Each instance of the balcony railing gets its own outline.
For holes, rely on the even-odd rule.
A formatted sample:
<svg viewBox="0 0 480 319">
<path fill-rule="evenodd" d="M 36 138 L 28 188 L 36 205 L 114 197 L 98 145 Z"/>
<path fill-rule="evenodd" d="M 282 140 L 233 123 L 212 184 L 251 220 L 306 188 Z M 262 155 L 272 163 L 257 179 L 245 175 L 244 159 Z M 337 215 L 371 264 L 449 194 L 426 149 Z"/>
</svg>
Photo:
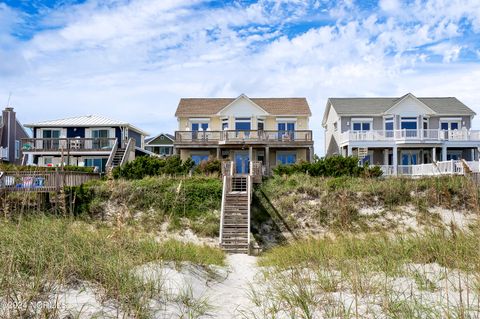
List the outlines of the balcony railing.
<svg viewBox="0 0 480 319">
<path fill-rule="evenodd" d="M 221 143 L 250 142 L 280 143 L 301 142 L 312 142 L 312 130 L 282 131 L 265 130 L 261 131 L 256 130 L 240 131 L 232 131 L 226 130 L 224 131 L 175 131 L 175 141 L 178 143 L 204 143 L 217 142 Z"/>
<path fill-rule="evenodd" d="M 480 141 L 480 131 L 476 130 L 468 130 L 464 129 L 460 130 L 443 130 L 425 129 L 419 130 L 404 129 L 400 130 L 380 130 L 358 131 L 347 131 L 342 133 L 342 142 L 355 141 L 423 141 L 421 140 L 430 141 Z"/>
<path fill-rule="evenodd" d="M 25 152 L 37 152 L 60 151 L 69 151 L 73 152 L 78 151 L 103 151 L 107 152 L 111 150 L 115 144 L 117 140 L 116 138 L 30 138 L 28 139 L 22 139 L 22 150 Z"/>
</svg>

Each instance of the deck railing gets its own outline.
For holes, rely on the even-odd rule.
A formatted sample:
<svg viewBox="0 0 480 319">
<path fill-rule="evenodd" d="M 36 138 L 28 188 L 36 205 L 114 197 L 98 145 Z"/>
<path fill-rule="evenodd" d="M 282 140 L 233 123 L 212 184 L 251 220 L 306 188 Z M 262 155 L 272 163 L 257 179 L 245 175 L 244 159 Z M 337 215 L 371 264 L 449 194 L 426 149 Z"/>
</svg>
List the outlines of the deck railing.
<svg viewBox="0 0 480 319">
<path fill-rule="evenodd" d="M 58 191 L 62 188 L 68 186 L 79 186 L 90 180 L 100 178 L 99 174 L 83 172 L 62 171 L 56 170 L 58 171 L 40 171 L 36 172 L 32 171 L 6 171 L 0 173 L 0 189 L 5 191 L 42 192 Z"/>
<path fill-rule="evenodd" d="M 396 170 L 394 165 L 379 165 L 379 166 L 383 173 L 383 176 L 393 176 L 393 175 L 417 177 L 426 176 L 451 175 L 465 175 L 465 164 L 469 168 L 471 172 L 479 172 L 479 166 L 478 161 L 466 161 L 464 162 L 460 160 L 451 160 L 449 161 L 442 161 L 433 163 L 410 165 L 397 165 Z"/>
<path fill-rule="evenodd" d="M 22 144 L 22 149 L 24 152 L 55 151 L 102 151 L 109 152 L 115 144 L 117 140 L 116 138 L 29 138 L 21 140 Z"/>
<path fill-rule="evenodd" d="M 342 142 L 355 141 L 423 141 L 421 140 L 430 141 L 480 141 L 480 131 L 463 129 L 459 130 L 449 130 L 423 129 L 419 130 L 405 129 L 400 130 L 379 130 L 357 131 L 347 131 L 342 133 Z"/>
<path fill-rule="evenodd" d="M 227 130 L 222 131 L 175 131 L 175 141 L 178 143 L 198 143 L 221 142 L 226 143 L 231 142 L 233 143 L 238 142 L 264 142 L 279 143 L 302 142 L 311 142 L 313 138 L 311 130 L 281 131 L 275 130 L 247 130 L 243 131 Z"/>
</svg>

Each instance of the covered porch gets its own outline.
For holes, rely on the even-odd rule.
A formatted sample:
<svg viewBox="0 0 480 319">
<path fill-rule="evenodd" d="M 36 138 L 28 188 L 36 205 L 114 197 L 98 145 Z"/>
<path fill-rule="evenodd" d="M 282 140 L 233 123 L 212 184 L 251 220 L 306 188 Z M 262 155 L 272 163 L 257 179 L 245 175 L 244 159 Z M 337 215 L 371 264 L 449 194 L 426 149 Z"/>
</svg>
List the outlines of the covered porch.
<svg viewBox="0 0 480 319">
<path fill-rule="evenodd" d="M 460 147 L 444 145 L 414 146 L 401 146 L 397 145 L 390 147 L 376 147 L 372 148 L 360 147 L 342 147 L 342 155 L 358 156 L 360 164 L 368 163 L 372 165 L 380 166 L 384 172 L 384 175 L 421 175 L 423 171 L 420 167 L 421 164 L 426 169 L 425 174 L 427 175 L 429 168 L 434 173 L 440 171 L 446 171 L 450 169 L 452 163 L 458 163 L 455 165 L 464 165 L 460 163 L 471 166 L 472 171 L 478 168 L 478 164 L 480 151 L 478 147 Z M 451 168 L 452 172 L 463 170 Z M 433 164 L 433 166 L 427 168 L 427 165 Z M 450 164 L 440 164 L 442 163 L 450 163 Z"/>
</svg>

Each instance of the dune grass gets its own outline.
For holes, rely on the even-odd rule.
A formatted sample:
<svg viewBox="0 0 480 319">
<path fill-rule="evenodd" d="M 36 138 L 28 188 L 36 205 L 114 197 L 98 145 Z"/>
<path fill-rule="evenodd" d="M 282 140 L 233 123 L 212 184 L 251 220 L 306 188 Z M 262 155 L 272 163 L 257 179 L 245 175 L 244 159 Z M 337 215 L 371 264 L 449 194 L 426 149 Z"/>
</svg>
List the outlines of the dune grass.
<svg viewBox="0 0 480 319">
<path fill-rule="evenodd" d="M 320 316 L 327 318 L 374 318 L 378 317 L 399 318 L 461 318 L 478 317 L 480 313 L 480 225 L 476 224 L 472 229 L 464 232 L 453 229 L 449 231 L 429 231 L 420 235 L 408 235 L 392 237 L 388 234 L 366 234 L 362 236 L 349 236 L 340 234 L 334 238 L 303 240 L 272 249 L 259 258 L 259 265 L 265 267 L 264 282 L 268 282 L 266 290 L 252 291 L 252 299 L 263 311 L 262 315 L 252 317 L 261 318 L 275 317 L 281 314 L 298 318 L 316 318 Z"/>
<path fill-rule="evenodd" d="M 176 263 L 189 262 L 202 265 L 224 265 L 224 254 L 218 249 L 177 242 L 172 240 L 159 243 L 145 233 L 135 230 L 113 228 L 91 223 L 65 218 L 44 217 L 40 216 L 13 221 L 4 220 L 0 221 L 0 281 L 0 297 L 13 302 L 31 302 L 43 298 L 53 285 L 71 285 L 81 281 L 85 281 L 100 285 L 104 291 L 105 298 L 116 300 L 127 313 L 140 318 L 148 314 L 146 303 L 150 297 L 158 293 L 155 285 L 142 282 L 132 272 L 135 267 L 153 261 L 171 261 Z M 28 316 L 25 308 L 18 308 L 17 316 Z"/>
</svg>

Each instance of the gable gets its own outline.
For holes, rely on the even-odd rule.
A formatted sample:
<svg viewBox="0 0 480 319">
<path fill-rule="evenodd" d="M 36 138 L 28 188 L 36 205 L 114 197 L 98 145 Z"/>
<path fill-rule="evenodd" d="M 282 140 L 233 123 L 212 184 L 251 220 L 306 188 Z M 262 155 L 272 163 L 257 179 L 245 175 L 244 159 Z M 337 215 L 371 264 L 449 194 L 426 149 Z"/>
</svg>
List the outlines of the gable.
<svg viewBox="0 0 480 319">
<path fill-rule="evenodd" d="M 437 113 L 415 97 L 409 94 L 402 99 L 387 110 L 384 114 L 398 114 L 404 116 L 408 116 L 415 117 L 421 115 L 428 114 L 433 115 Z"/>
<path fill-rule="evenodd" d="M 246 117 L 257 116 L 262 116 L 269 115 L 265 110 L 258 105 L 247 98 L 243 96 L 241 96 L 235 100 L 217 113 L 218 115 L 225 116 Z"/>
<path fill-rule="evenodd" d="M 173 145 L 173 141 L 169 138 L 163 134 L 160 135 L 147 142 L 146 145 Z"/>
</svg>

